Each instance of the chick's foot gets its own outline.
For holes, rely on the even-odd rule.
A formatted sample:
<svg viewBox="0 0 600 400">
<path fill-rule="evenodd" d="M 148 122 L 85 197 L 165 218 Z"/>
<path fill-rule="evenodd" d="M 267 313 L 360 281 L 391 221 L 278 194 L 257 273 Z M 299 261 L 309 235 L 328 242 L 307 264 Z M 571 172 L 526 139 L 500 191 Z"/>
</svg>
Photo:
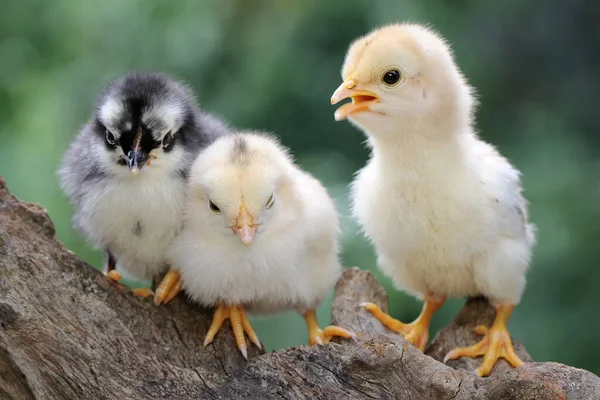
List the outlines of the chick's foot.
<svg viewBox="0 0 600 400">
<path fill-rule="evenodd" d="M 315 311 L 314 309 L 302 314 L 305 320 L 307 325 L 309 337 L 309 345 L 326 344 L 334 337 L 353 338 L 354 334 L 343 328 L 336 326 L 329 326 L 323 329 L 319 327 Z"/>
<path fill-rule="evenodd" d="M 153 295 L 153 291 L 149 288 L 145 287 L 140 288 L 132 289 L 132 293 L 137 297 L 141 297 L 145 298 L 150 297 Z M 108 278 L 115 282 L 119 282 L 122 278 L 122 274 L 116 270 L 113 269 L 106 273 L 107 278 Z"/>
<path fill-rule="evenodd" d="M 174 270 L 170 270 L 163 278 L 156 290 L 154 297 L 154 302 L 157 306 L 162 304 L 166 304 L 175 298 L 179 293 L 182 289 L 182 281 L 178 272 Z"/>
<path fill-rule="evenodd" d="M 133 294 L 137 297 L 141 297 L 145 298 L 152 297 L 154 293 L 151 288 L 146 287 L 142 287 L 140 288 L 136 288 L 132 290 Z"/>
<path fill-rule="evenodd" d="M 407 324 L 395 319 L 381 310 L 375 303 L 363 303 L 359 305 L 370 312 L 385 326 L 389 329 L 401 334 L 409 342 L 423 352 L 429 338 L 429 327 L 433 315 L 441 306 L 446 299 L 436 299 L 427 297 L 420 315 L 414 322 Z"/>
<path fill-rule="evenodd" d="M 471 346 L 463 348 L 458 348 L 451 351 L 445 356 L 444 362 L 461 357 L 468 357 L 472 358 L 480 356 L 484 356 L 482 364 L 475 372 L 480 377 L 489 375 L 498 359 L 503 358 L 514 367 L 523 366 L 523 362 L 515 353 L 510 335 L 507 329 L 506 324 L 515 305 L 505 305 L 497 307 L 497 312 L 495 320 L 491 328 L 481 325 L 475 328 L 476 333 L 484 336 L 481 341 Z"/>
<path fill-rule="evenodd" d="M 107 277 L 115 282 L 119 282 L 122 278 L 122 274 L 118 271 L 116 270 L 112 270 L 106 273 L 106 275 Z"/>
<path fill-rule="evenodd" d="M 214 312 L 213 320 L 205 338 L 204 347 L 213 342 L 215 336 L 220 329 L 224 321 L 229 318 L 231 323 L 233 332 L 238 348 L 246 360 L 247 358 L 247 347 L 244 334 L 246 334 L 253 343 L 260 349 L 262 347 L 257 335 L 253 329 L 248 319 L 243 307 L 228 306 L 223 303 L 222 302 Z"/>
</svg>

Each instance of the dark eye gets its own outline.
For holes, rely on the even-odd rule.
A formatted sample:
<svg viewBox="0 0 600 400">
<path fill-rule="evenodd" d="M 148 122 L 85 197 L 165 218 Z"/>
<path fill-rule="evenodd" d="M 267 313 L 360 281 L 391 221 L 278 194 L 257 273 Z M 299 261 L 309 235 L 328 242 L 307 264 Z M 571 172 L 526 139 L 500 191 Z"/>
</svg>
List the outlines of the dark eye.
<svg viewBox="0 0 600 400">
<path fill-rule="evenodd" d="M 209 202 L 209 206 L 210 210 L 214 212 L 215 213 L 220 213 L 220 208 L 215 205 L 210 199 Z"/>
<path fill-rule="evenodd" d="M 116 140 L 113 134 L 108 130 L 106 130 L 106 135 L 105 139 L 108 146 L 112 148 L 116 148 L 117 146 Z"/>
<path fill-rule="evenodd" d="M 162 140 L 162 146 L 165 151 L 169 151 L 172 147 L 174 143 L 174 138 L 171 132 L 170 132 L 166 134 Z"/>
<path fill-rule="evenodd" d="M 266 203 L 266 208 L 269 209 L 272 207 L 275 201 L 275 199 L 274 194 L 272 194 Z"/>
<path fill-rule="evenodd" d="M 382 78 L 383 82 L 387 85 L 389 86 L 393 86 L 397 84 L 400 80 L 402 75 L 401 76 L 401 72 L 397 69 L 391 69 L 384 73 L 384 74 Z"/>
</svg>

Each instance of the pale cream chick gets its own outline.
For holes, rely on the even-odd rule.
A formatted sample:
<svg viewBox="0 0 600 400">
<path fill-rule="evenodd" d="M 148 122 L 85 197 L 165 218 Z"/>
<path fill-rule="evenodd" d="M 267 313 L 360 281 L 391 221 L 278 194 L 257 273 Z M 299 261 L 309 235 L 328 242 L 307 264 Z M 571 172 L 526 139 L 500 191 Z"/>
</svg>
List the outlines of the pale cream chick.
<svg viewBox="0 0 600 400">
<path fill-rule="evenodd" d="M 333 93 L 332 104 L 351 97 L 352 102 L 341 106 L 335 113 L 336 120 L 348 119 L 367 134 L 371 155 L 369 162 L 357 175 L 352 185 L 353 212 L 376 249 L 379 266 L 399 287 L 426 301 L 422 313 L 412 324 L 404 324 L 385 314 L 372 303 L 363 304 L 388 327 L 402 334 L 422 351 L 427 343 L 430 319 L 448 296 L 457 297 L 483 295 L 488 297 L 498 311 L 492 328 L 479 327 L 478 332 L 485 335 L 481 342 L 469 348 L 452 350 L 446 358 L 485 355 L 482 366 L 476 371 L 480 375 L 488 375 L 500 356 L 516 367 L 522 363 L 514 352 L 506 323 L 514 307 L 519 301 L 525 285 L 525 273 L 530 262 L 535 227 L 527 222 L 527 204 L 522 195 L 518 171 L 490 145 L 478 138 L 473 128 L 474 92 L 454 62 L 450 48 L 441 37 L 430 29 L 414 24 L 399 24 L 381 28 L 357 40 L 350 46 L 342 71 L 343 84 Z"/>
<path fill-rule="evenodd" d="M 321 330 L 317 324 L 315 309 L 333 287 L 341 271 L 338 255 L 338 218 L 333 201 L 319 181 L 297 167 L 286 149 L 273 137 L 249 132 L 234 134 L 217 141 L 200 153 L 191 170 L 184 230 L 174 242 L 169 252 L 169 258 L 174 269 L 179 271 L 183 287 L 192 299 L 205 306 L 217 306 L 212 326 L 207 334 L 205 345 L 211 342 L 225 318 L 230 317 L 239 349 L 245 357 L 247 350 L 244 331 L 258 347 L 260 343 L 246 316 L 245 310 L 255 313 L 273 313 L 294 308 L 306 318 L 310 344 L 327 343 L 332 336 L 350 337 L 351 333 L 336 326 Z"/>
</svg>

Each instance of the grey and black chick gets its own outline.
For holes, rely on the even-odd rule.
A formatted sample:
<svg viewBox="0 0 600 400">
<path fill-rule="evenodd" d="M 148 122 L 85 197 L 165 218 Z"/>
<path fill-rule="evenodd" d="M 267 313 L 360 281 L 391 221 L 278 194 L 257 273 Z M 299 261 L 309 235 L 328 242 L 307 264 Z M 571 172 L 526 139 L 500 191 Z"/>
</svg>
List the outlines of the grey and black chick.
<svg viewBox="0 0 600 400">
<path fill-rule="evenodd" d="M 154 279 L 166 267 L 164 253 L 181 228 L 185 202 L 188 172 L 199 151 L 227 132 L 227 125 L 219 119 L 200 110 L 191 91 L 181 83 L 163 74 L 135 74 L 124 76 L 111 82 L 99 97 L 93 117 L 81 130 L 65 154 L 62 165 L 58 172 L 62 187 L 76 210 L 73 219 L 74 227 L 93 245 L 106 251 L 105 273 L 115 281 L 121 278 L 119 271 L 132 278 L 143 280 Z M 135 293 L 141 296 L 151 296 L 151 290 L 144 288 Z"/>
</svg>

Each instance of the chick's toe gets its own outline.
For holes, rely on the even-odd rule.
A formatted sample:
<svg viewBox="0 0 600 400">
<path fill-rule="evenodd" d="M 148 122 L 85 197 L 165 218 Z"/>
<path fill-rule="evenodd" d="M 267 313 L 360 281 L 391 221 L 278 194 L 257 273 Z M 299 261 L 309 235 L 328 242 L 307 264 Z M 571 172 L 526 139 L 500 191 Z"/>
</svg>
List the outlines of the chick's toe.
<svg viewBox="0 0 600 400">
<path fill-rule="evenodd" d="M 258 337 L 251 325 L 243 307 L 228 306 L 223 303 L 221 303 L 215 311 L 213 318 L 213 320 L 205 338 L 204 346 L 206 346 L 212 342 L 226 319 L 230 319 L 232 329 L 238 349 L 247 360 L 247 346 L 244 334 L 246 334 L 253 343 L 260 349 L 262 346 Z"/>
<path fill-rule="evenodd" d="M 154 297 L 154 302 L 157 306 L 162 304 L 166 304 L 175 298 L 182 288 L 182 282 L 180 278 L 180 274 L 174 270 L 170 270 L 163 278 L 156 290 Z"/>
<path fill-rule="evenodd" d="M 514 367 L 518 367 L 523 365 L 523 361 L 515 353 L 510 335 L 506 326 L 506 322 L 514 306 L 501 306 L 497 308 L 497 315 L 493 325 L 490 329 L 481 325 L 476 327 L 476 332 L 484 337 L 477 343 L 471 346 L 455 349 L 449 352 L 444 358 L 444 362 L 462 357 L 467 357 L 474 358 L 480 356 L 484 356 L 482 364 L 475 372 L 479 376 L 488 376 L 499 359 L 503 358 Z"/>
<path fill-rule="evenodd" d="M 334 337 L 342 337 L 348 339 L 355 336 L 353 333 L 343 328 L 336 326 L 329 326 L 323 329 L 320 328 L 317 321 L 315 310 L 311 310 L 303 314 L 307 325 L 309 336 L 309 345 L 326 344 Z"/>
</svg>

